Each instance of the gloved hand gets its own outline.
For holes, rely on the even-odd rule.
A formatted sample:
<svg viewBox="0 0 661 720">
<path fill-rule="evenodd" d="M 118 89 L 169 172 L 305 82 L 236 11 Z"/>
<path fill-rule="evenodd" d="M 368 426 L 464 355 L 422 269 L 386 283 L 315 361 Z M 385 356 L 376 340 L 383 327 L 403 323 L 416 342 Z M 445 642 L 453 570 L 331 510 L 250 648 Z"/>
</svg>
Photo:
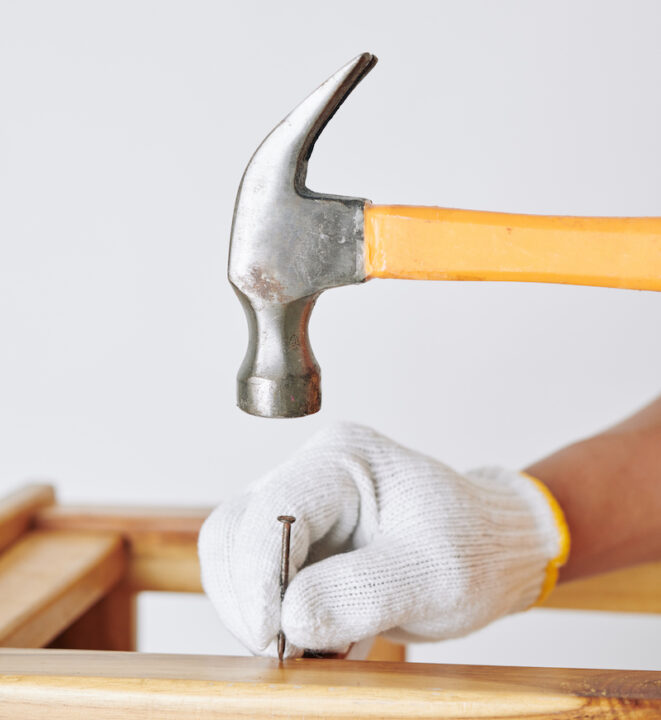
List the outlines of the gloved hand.
<svg viewBox="0 0 661 720">
<path fill-rule="evenodd" d="M 320 432 L 288 461 L 265 476 L 244 495 L 217 508 L 206 521 L 198 538 L 203 586 L 228 629 L 254 653 L 275 656 L 280 621 L 287 638 L 287 655 L 298 655 L 305 649 L 343 651 L 350 643 L 382 633 L 397 641 L 435 640 L 463 636 L 501 616 L 530 607 L 553 586 L 559 565 L 566 559 L 569 537 L 561 510 L 544 485 L 520 473 L 497 468 L 486 468 L 462 475 L 435 460 L 401 446 L 370 429 L 352 424 L 339 424 Z M 281 609 L 278 595 L 282 529 L 277 515 L 293 515 L 289 585 Z"/>
</svg>

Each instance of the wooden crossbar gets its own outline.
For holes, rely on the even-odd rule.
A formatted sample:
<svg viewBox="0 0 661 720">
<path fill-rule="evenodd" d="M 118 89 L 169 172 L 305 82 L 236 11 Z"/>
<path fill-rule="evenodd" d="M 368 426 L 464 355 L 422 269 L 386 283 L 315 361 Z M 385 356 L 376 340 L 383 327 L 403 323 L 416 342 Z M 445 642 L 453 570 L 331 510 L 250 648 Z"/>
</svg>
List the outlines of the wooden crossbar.
<svg viewBox="0 0 661 720">
<path fill-rule="evenodd" d="M 36 527 L 52 530 L 73 529 L 91 531 L 105 530 L 121 533 L 129 543 L 130 553 L 127 581 L 135 591 L 148 590 L 186 592 L 201 592 L 199 563 L 197 555 L 197 536 L 202 523 L 210 512 L 208 508 L 188 509 L 123 507 L 64 506 L 54 505 L 41 509 L 35 516 Z M 544 603 L 544 607 L 608 611 L 661 613 L 661 563 L 650 563 L 631 568 L 559 585 Z"/>
<path fill-rule="evenodd" d="M 340 660 L 290 660 L 281 664 L 271 659 L 43 650 L 27 651 L 19 650 L 0 652 L 0 716 L 38 720 L 115 720 L 119 718 L 173 720 L 233 718 L 501 718 L 553 718 L 559 720 L 587 720 L 599 718 L 651 719 L 661 717 L 661 677 L 660 673 L 395 663 L 375 663 Z"/>
<path fill-rule="evenodd" d="M 197 552 L 197 538 L 201 525 L 210 512 L 210 508 L 191 508 L 187 509 L 148 507 L 61 506 L 54 505 L 37 513 L 34 520 L 36 527 L 46 530 L 110 531 L 120 533 L 126 540 L 130 553 L 125 583 L 135 592 L 143 591 L 186 592 L 201 593 L 200 570 Z"/>
</svg>

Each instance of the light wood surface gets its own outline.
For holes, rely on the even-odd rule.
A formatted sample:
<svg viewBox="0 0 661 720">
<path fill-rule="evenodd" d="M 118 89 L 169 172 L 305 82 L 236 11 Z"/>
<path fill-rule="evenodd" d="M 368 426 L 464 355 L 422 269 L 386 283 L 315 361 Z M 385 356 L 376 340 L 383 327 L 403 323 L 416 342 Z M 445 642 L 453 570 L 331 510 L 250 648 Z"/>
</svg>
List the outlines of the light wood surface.
<svg viewBox="0 0 661 720">
<path fill-rule="evenodd" d="M 395 643 L 383 637 L 376 637 L 373 643 L 369 653 L 366 659 L 370 661 L 397 662 L 404 662 L 406 659 L 406 645 Z"/>
<path fill-rule="evenodd" d="M 168 592 L 186 592 L 199 593 L 203 592 L 200 577 L 200 568 L 197 550 L 197 541 L 163 539 L 155 541 L 148 538 L 135 538 L 131 545 L 131 559 L 127 573 L 127 582 L 135 592 L 146 590 Z"/>
<path fill-rule="evenodd" d="M 108 592 L 124 573 L 125 555 L 121 537 L 114 533 L 99 533 L 30 531 L 0 555 L 0 646 L 25 647 L 40 647 L 48 643 Z"/>
<path fill-rule="evenodd" d="M 558 585 L 543 604 L 544 607 L 622 612 L 661 613 L 661 563 L 650 563 Z"/>
<path fill-rule="evenodd" d="M 129 554 L 126 583 L 135 592 L 146 590 L 201 593 L 200 570 L 197 552 L 197 537 L 202 524 L 210 512 L 211 508 L 189 508 L 183 509 L 150 507 L 54 506 L 41 511 L 35 519 L 36 527 L 49 530 L 109 531 L 120 533 L 127 543 Z"/>
<path fill-rule="evenodd" d="M 202 593 L 199 563 L 197 555 L 197 538 L 201 525 L 210 512 L 210 508 L 184 508 L 84 506 L 52 506 L 38 514 L 35 521 L 37 527 L 45 529 L 61 529 L 95 531 L 109 531 L 121 533 L 127 542 L 130 553 L 130 561 L 127 570 L 126 582 L 135 593 L 143 590 Z"/>
<path fill-rule="evenodd" d="M 43 484 L 30 484 L 22 487 L 0 499 L 0 552 L 6 548 L 25 532 L 31 525 L 34 517 L 38 510 L 54 503 L 55 499 L 55 494 L 52 486 Z"/>
<path fill-rule="evenodd" d="M 0 707 L 7 718 L 38 720 L 117 720 L 121 718 L 171 720 L 203 720 L 228 717 L 263 718 L 545 718 L 583 720 L 594 718 L 657 718 L 661 716 L 661 673 L 355 662 L 343 660 L 292 660 L 279 665 L 276 659 L 56 651 L 0 651 Z"/>
<path fill-rule="evenodd" d="M 213 508 L 206 507 L 193 507 L 185 508 L 166 506 L 135 506 L 123 505 L 117 506 L 97 505 L 54 505 L 39 511 L 34 522 L 37 528 L 46 529 L 89 530 L 119 532 L 130 540 L 135 537 L 151 536 L 155 541 L 161 539 L 195 541 L 202 524 Z"/>
<path fill-rule="evenodd" d="M 431 207 L 377 206 L 365 204 L 366 277 L 440 280 L 488 280 L 563 283 L 637 289 L 661 290 L 661 218 L 605 218 L 540 216 L 450 209 Z"/>
</svg>

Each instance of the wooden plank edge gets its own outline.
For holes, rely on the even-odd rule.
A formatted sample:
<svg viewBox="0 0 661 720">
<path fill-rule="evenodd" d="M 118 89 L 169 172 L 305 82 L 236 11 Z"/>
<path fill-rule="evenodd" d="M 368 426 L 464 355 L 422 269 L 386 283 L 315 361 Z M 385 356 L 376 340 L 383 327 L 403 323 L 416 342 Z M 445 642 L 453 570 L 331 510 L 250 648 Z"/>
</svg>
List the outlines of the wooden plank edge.
<svg viewBox="0 0 661 720">
<path fill-rule="evenodd" d="M 190 508 L 139 506 L 117 506 L 57 505 L 45 509 L 37 515 L 35 521 L 36 527 L 45 529 L 90 530 L 101 530 L 119 532 L 130 540 L 134 537 L 150 537 L 156 540 L 160 538 L 182 541 L 196 541 L 202 524 L 213 508 Z"/>
<path fill-rule="evenodd" d="M 8 717 L 57 720 L 77 718 L 108 720 L 130 715 L 134 719 L 157 717 L 161 720 L 206 719 L 227 717 L 404 718 L 537 718 L 551 716 L 568 720 L 610 717 L 657 718 L 661 712 L 661 673 L 637 671 L 572 670 L 318 660 L 294 660 L 281 663 L 271 659 L 67 651 L 5 651 L 0 651 L 0 705 Z"/>
</svg>

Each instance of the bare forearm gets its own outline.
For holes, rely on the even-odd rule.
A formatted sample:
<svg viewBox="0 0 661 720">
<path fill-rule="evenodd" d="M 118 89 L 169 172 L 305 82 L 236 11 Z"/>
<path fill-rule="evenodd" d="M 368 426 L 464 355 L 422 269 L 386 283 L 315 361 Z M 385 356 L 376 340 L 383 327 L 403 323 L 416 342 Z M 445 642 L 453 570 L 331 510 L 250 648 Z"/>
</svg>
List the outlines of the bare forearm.
<svg viewBox="0 0 661 720">
<path fill-rule="evenodd" d="M 563 449 L 529 467 L 526 471 L 546 484 L 563 508 L 570 529 L 572 545 L 569 560 L 560 573 L 560 580 L 573 579 L 642 562 L 661 559 L 661 397 L 650 405 L 613 428 Z"/>
</svg>

